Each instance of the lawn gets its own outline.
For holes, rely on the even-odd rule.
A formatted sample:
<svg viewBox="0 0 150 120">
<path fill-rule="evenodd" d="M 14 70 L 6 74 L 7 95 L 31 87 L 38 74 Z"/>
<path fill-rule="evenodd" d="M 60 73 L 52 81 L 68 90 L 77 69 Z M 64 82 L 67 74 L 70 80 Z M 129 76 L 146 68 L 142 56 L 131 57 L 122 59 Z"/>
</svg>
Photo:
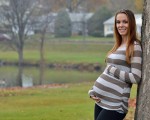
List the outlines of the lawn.
<svg viewBox="0 0 150 120">
<path fill-rule="evenodd" d="M 93 110 L 94 102 L 89 98 L 87 93 L 88 91 L 91 87 L 93 83 L 94 82 L 85 82 L 87 83 L 66 84 L 60 85 L 54 85 L 53 87 L 46 85 L 48 86 L 42 86 L 31 88 L 26 88 L 20 89 L 22 88 L 1 89 L 0 92 L 0 116 L 1 120 L 71 120 L 92 120 L 93 118 Z M 130 107 L 130 112 L 128 113 L 127 117 L 128 119 L 125 120 L 131 120 L 131 118 L 133 118 L 134 109 Z M 132 90 L 135 91 L 132 93 L 135 93 L 136 89 L 135 85 Z M 131 98 L 135 98 L 135 94 L 131 94 Z"/>
<path fill-rule="evenodd" d="M 42 87 L 38 88 L 22 89 L 13 89 L 1 90 L 0 93 L 0 118 L 3 120 L 63 120 L 71 120 L 69 119 L 76 120 L 91 120 L 93 115 L 92 109 L 93 105 L 93 103 L 88 97 L 87 92 L 91 85 L 90 83 L 84 83 L 82 84 L 77 84 L 73 85 L 71 84 L 67 84 L 63 86 L 55 88 L 51 88 L 47 87 L 47 88 Z"/>
<path fill-rule="evenodd" d="M 113 38 L 98 38 L 88 37 L 87 40 L 84 41 L 80 38 L 82 37 L 64 38 L 58 38 L 56 39 L 47 37 L 46 41 L 45 39 L 44 50 L 44 56 L 47 63 L 97 63 L 104 64 L 104 60 L 106 56 L 106 53 L 111 49 L 112 45 Z M 24 60 L 31 63 L 36 63 L 39 61 L 40 55 L 39 51 L 40 45 L 39 38 L 34 36 L 33 38 L 26 41 L 24 48 Z M 16 62 L 18 61 L 18 56 L 16 51 L 11 51 L 13 50 L 5 43 L 1 44 L 0 53 L 0 60 Z M 108 42 L 108 44 L 104 44 L 104 42 Z"/>
</svg>

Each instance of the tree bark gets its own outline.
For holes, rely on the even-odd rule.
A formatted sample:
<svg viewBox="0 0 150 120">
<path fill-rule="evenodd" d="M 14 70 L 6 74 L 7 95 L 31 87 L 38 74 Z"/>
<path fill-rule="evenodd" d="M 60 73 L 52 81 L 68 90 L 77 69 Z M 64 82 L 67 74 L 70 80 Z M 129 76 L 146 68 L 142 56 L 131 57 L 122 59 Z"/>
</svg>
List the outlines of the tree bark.
<svg viewBox="0 0 150 120">
<path fill-rule="evenodd" d="M 18 49 L 18 57 L 19 55 L 18 59 L 19 57 L 18 62 L 18 71 L 17 80 L 16 81 L 17 85 L 22 87 L 22 81 L 23 69 L 23 65 L 22 67 L 23 61 L 23 48 L 19 48 L 21 49 Z"/>
<path fill-rule="evenodd" d="M 44 46 L 45 36 L 46 30 L 46 26 L 45 29 L 42 31 L 41 36 L 40 50 L 40 65 L 39 78 L 39 85 L 42 85 L 44 78 L 44 71 L 45 65 L 44 52 Z"/>
<path fill-rule="evenodd" d="M 150 120 L 150 0 L 144 0 L 144 6 L 142 20 L 142 34 L 141 38 L 142 40 L 143 56 L 142 73 L 142 79 L 139 85 L 138 84 L 137 99 L 137 105 L 135 115 L 135 120 Z"/>
</svg>

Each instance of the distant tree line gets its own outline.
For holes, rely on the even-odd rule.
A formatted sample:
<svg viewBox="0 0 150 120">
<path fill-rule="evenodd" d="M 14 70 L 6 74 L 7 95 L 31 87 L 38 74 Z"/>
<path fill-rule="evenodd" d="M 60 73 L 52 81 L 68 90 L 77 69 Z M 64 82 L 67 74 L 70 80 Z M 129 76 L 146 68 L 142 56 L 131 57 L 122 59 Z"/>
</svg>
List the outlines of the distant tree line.
<svg viewBox="0 0 150 120">
<path fill-rule="evenodd" d="M 57 12 L 61 8 L 66 8 L 70 11 L 68 12 L 78 12 L 86 10 L 86 12 L 92 12 L 96 11 L 100 7 L 105 5 L 108 8 L 114 13 L 115 12 L 119 9 L 123 8 L 127 8 L 130 9 L 135 12 L 142 12 L 143 6 L 143 1 L 145 0 L 48 0 L 49 2 L 51 4 L 47 4 L 47 6 L 51 6 L 52 4 L 53 8 L 53 12 Z M 46 3 L 47 0 L 39 0 L 46 5 L 47 1 Z"/>
</svg>

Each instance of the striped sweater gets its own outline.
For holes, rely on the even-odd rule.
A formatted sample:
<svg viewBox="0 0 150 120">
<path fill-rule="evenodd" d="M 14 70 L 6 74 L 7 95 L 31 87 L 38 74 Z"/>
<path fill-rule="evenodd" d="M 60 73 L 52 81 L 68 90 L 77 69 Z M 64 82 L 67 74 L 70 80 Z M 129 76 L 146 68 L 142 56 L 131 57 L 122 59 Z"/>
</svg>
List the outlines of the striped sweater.
<svg viewBox="0 0 150 120">
<path fill-rule="evenodd" d="M 95 82 L 91 90 L 89 90 L 89 95 L 91 96 L 93 95 L 99 97 L 101 100 L 101 102 L 97 103 L 95 103 L 103 108 L 110 110 L 115 110 L 119 112 L 127 113 L 128 109 L 128 100 L 130 96 L 130 91 L 133 83 L 134 84 L 138 84 L 141 78 L 141 71 L 142 55 L 142 51 L 141 47 L 139 43 L 135 42 L 134 45 L 134 51 L 133 56 L 131 59 L 131 64 L 129 65 L 126 61 L 125 50 L 126 52 L 126 46 L 119 47 L 116 51 L 108 56 L 107 61 L 107 65 L 104 71 L 98 78 Z"/>
</svg>

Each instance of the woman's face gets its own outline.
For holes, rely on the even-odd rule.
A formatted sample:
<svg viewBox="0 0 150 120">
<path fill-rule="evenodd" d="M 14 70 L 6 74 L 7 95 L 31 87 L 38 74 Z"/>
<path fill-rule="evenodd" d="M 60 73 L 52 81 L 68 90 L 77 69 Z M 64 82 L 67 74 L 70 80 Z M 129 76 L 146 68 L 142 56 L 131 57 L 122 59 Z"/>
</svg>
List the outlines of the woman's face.
<svg viewBox="0 0 150 120">
<path fill-rule="evenodd" d="M 129 27 L 129 21 L 127 15 L 123 13 L 119 13 L 116 17 L 116 26 L 119 33 L 122 37 L 125 36 L 127 36 Z"/>
</svg>

